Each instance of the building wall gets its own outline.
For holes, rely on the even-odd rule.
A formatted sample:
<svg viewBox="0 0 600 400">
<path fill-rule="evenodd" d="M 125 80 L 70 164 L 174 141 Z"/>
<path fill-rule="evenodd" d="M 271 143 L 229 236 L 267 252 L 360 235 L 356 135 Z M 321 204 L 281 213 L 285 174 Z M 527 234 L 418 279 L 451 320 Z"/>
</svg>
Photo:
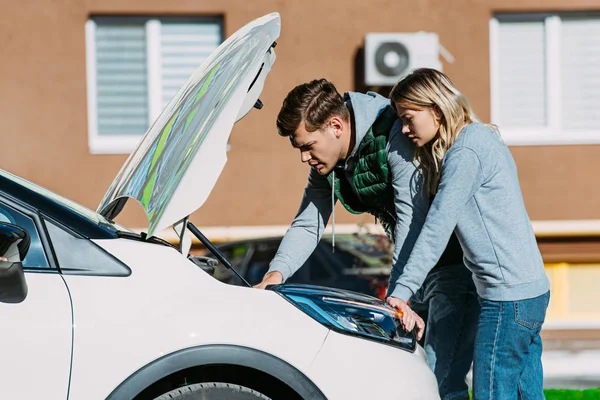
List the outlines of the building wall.
<svg viewBox="0 0 600 400">
<path fill-rule="evenodd" d="M 234 127 L 228 163 L 210 198 L 191 220 L 202 226 L 276 225 L 287 224 L 296 212 L 308 171 L 286 139 L 277 136 L 274 121 L 282 100 L 293 86 L 316 77 L 326 77 L 335 82 L 341 91 L 363 89 L 360 80 L 360 49 L 367 32 L 433 31 L 439 34 L 441 42 L 455 58 L 454 64 L 444 63 L 444 70 L 469 98 L 477 114 L 484 122 L 490 118 L 489 20 L 495 11 L 600 10 L 600 3 L 592 0 L 552 1 L 529 0 L 513 1 L 396 1 L 374 0 L 370 2 L 327 1 L 235 0 L 208 1 L 182 0 L 175 2 L 163 0 L 68 0 L 11 2 L 3 0 L 0 19 L 0 47 L 3 57 L 0 67 L 0 136 L 5 146 L 0 167 L 51 189 L 95 209 L 127 155 L 90 155 L 87 142 L 86 77 L 84 24 L 90 15 L 223 15 L 226 37 L 252 19 L 273 11 L 281 13 L 282 30 L 277 49 L 277 60 L 261 98 L 265 105 L 261 111 L 255 110 Z M 592 184 L 600 167 L 600 146 L 563 146 L 511 147 L 517 162 L 526 205 L 532 219 L 600 219 L 600 186 Z M 119 221 L 129 226 L 142 227 L 145 221 L 140 210 L 130 206 Z M 371 217 L 352 217 L 340 209 L 337 222 L 372 222 Z"/>
</svg>

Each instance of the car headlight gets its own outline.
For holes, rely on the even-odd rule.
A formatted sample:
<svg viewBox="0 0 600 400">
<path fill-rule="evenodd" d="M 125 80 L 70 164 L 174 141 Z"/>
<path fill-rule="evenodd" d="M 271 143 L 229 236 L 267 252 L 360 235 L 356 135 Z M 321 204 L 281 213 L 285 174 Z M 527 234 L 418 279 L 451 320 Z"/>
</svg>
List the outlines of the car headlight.
<svg viewBox="0 0 600 400">
<path fill-rule="evenodd" d="M 325 326 L 332 330 L 345 334 L 352 335 L 394 346 L 411 352 L 415 351 L 417 345 L 416 334 L 416 329 L 410 332 L 404 330 L 397 312 L 378 299 L 368 296 L 348 291 L 304 285 L 275 285 L 268 288 L 281 295 L 298 308 Z"/>
</svg>

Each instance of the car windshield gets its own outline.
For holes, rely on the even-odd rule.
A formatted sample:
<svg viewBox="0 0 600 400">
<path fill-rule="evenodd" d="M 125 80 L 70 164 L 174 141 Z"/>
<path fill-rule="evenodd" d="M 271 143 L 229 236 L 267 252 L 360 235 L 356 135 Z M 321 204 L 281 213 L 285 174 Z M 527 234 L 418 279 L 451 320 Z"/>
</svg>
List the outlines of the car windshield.
<svg viewBox="0 0 600 400">
<path fill-rule="evenodd" d="M 108 220 L 101 215 L 79 204 L 42 187 L 10 173 L 2 170 L 0 170 L 0 175 L 7 179 L 13 181 L 26 188 L 59 204 L 86 219 L 92 221 L 96 224 L 110 226 L 119 231 L 127 232 L 131 232 L 130 230 L 118 224 Z"/>
<path fill-rule="evenodd" d="M 353 234 L 338 234 L 335 238 L 335 247 L 352 255 L 360 264 L 355 267 L 372 268 L 391 265 L 393 253 L 393 243 L 384 235 L 365 233 L 355 233 Z M 332 237 L 328 235 L 323 237 L 323 241 L 332 244 Z"/>
</svg>

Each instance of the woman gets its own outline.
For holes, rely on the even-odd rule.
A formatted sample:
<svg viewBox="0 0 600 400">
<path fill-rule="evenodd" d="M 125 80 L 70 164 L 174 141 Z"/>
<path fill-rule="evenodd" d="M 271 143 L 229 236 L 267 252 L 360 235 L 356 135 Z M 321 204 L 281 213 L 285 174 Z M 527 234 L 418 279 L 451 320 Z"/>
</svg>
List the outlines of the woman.
<svg viewBox="0 0 600 400">
<path fill-rule="evenodd" d="M 454 230 L 464 251 L 465 263 L 472 273 L 481 304 L 481 311 L 475 340 L 473 393 L 475 399 L 544 399 L 541 358 L 542 348 L 540 333 L 549 300 L 549 282 L 545 274 L 543 263 L 521 194 L 514 160 L 494 127 L 475 122 L 466 100 L 443 73 L 430 69 L 417 69 L 393 87 L 390 97 L 403 124 L 403 132 L 418 146 L 417 161 L 428 178 L 428 191 L 435 196 L 422 229 L 410 257 L 394 287 L 390 287 L 388 304 L 402 312 L 405 328 L 411 329 L 416 325 L 423 331 L 423 321 L 405 304 L 419 288 L 442 252 Z"/>
</svg>

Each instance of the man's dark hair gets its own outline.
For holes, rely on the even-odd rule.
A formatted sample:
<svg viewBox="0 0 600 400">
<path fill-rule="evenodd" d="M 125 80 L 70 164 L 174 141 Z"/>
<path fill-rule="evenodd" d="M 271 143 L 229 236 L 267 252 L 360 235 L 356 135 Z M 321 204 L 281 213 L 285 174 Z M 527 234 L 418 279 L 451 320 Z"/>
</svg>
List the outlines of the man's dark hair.
<svg viewBox="0 0 600 400">
<path fill-rule="evenodd" d="M 277 118 L 277 127 L 279 135 L 289 137 L 293 144 L 294 132 L 297 130 L 301 123 L 304 123 L 305 129 L 309 132 L 313 132 L 324 127 L 328 120 L 334 116 L 339 116 L 345 121 L 349 121 L 350 115 L 342 97 L 337 90 L 334 84 L 324 79 L 319 79 L 297 86 L 289 92 L 283 103 Z"/>
</svg>

